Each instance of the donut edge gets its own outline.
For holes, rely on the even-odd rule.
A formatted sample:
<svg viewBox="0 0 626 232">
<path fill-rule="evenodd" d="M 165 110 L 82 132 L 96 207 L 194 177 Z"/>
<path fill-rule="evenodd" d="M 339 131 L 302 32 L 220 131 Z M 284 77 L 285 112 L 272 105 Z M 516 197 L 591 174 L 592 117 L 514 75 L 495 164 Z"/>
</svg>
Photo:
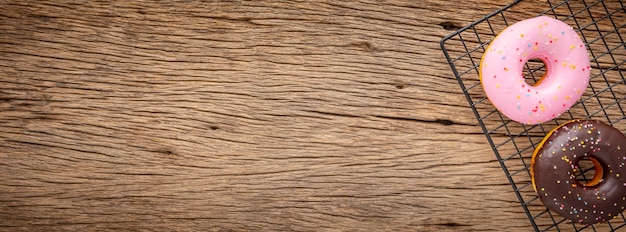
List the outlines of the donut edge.
<svg viewBox="0 0 626 232">
<path fill-rule="evenodd" d="M 586 119 L 574 119 L 561 124 L 553 129 L 547 133 L 537 146 L 531 158 L 531 162 L 529 170 L 530 172 L 532 185 L 534 190 L 538 194 L 535 181 L 534 166 L 537 156 L 539 152 L 543 147 L 545 143 L 553 134 L 557 130 L 570 123 L 577 122 L 585 120 Z"/>
</svg>

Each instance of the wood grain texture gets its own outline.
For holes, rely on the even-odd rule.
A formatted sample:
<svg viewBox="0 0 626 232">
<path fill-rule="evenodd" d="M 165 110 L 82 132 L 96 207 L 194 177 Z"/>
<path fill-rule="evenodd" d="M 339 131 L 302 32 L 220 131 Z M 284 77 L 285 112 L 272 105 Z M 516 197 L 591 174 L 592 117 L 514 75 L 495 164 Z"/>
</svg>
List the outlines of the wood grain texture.
<svg viewBox="0 0 626 232">
<path fill-rule="evenodd" d="M 277 231 L 458 231 L 528 231 L 532 229 L 445 60 L 438 42 L 443 36 L 507 4 L 501 1 L 369 1 L 170 1 L 159 3 L 144 1 L 98 1 L 0 2 L 0 223 L 0 230 L 15 231 L 82 230 Z"/>
</svg>

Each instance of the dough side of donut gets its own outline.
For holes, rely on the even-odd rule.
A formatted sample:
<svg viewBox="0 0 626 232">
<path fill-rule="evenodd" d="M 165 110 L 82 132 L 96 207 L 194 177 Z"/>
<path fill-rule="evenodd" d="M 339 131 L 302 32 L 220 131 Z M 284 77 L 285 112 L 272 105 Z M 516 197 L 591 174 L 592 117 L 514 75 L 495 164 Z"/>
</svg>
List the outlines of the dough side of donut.
<svg viewBox="0 0 626 232">
<path fill-rule="evenodd" d="M 571 120 L 564 123 L 554 128 L 550 131 L 544 137 L 537 146 L 533 153 L 531 158 L 531 162 L 529 170 L 530 172 L 532 185 L 535 191 L 536 193 L 537 191 L 536 185 L 535 181 L 534 166 L 537 156 L 539 152 L 543 147 L 546 141 L 551 137 L 553 133 L 564 125 L 574 122 L 576 122 L 581 121 L 578 119 L 574 119 L 576 120 Z"/>
</svg>

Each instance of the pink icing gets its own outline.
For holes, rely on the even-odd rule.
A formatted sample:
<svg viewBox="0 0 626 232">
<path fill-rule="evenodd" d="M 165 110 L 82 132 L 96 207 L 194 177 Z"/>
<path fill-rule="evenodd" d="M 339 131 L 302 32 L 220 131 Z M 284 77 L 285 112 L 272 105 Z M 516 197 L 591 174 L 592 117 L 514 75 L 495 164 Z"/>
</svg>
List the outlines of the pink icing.
<svg viewBox="0 0 626 232">
<path fill-rule="evenodd" d="M 585 46 L 572 27 L 558 20 L 545 16 L 520 21 L 508 27 L 497 36 L 488 47 L 483 56 L 479 70 L 482 84 L 488 98 L 497 109 L 511 119 L 521 123 L 530 124 L 536 124 L 554 119 L 569 109 L 582 95 L 588 85 L 590 74 L 590 60 Z M 526 62 L 531 59 L 541 59 L 546 65 L 546 75 L 540 82 L 534 86 L 527 84 L 522 73 Z"/>
</svg>

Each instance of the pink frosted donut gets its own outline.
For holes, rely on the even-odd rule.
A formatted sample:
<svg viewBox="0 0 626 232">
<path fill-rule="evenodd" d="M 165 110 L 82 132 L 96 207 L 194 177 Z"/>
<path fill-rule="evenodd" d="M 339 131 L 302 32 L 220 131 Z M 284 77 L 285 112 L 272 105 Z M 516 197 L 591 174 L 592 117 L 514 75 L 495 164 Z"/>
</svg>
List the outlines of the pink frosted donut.
<svg viewBox="0 0 626 232">
<path fill-rule="evenodd" d="M 590 75 L 590 60 L 585 46 L 572 27 L 558 20 L 545 16 L 540 16 L 518 22 L 508 27 L 493 40 L 483 55 L 479 69 L 480 78 L 484 90 L 488 98 L 497 109 L 511 119 L 521 123 L 530 124 L 536 124 L 554 119 L 569 109 L 582 95 L 588 84 Z M 529 59 L 540 59 L 546 66 L 546 74 L 534 85 L 528 85 L 524 78 L 523 69 Z"/>
</svg>

